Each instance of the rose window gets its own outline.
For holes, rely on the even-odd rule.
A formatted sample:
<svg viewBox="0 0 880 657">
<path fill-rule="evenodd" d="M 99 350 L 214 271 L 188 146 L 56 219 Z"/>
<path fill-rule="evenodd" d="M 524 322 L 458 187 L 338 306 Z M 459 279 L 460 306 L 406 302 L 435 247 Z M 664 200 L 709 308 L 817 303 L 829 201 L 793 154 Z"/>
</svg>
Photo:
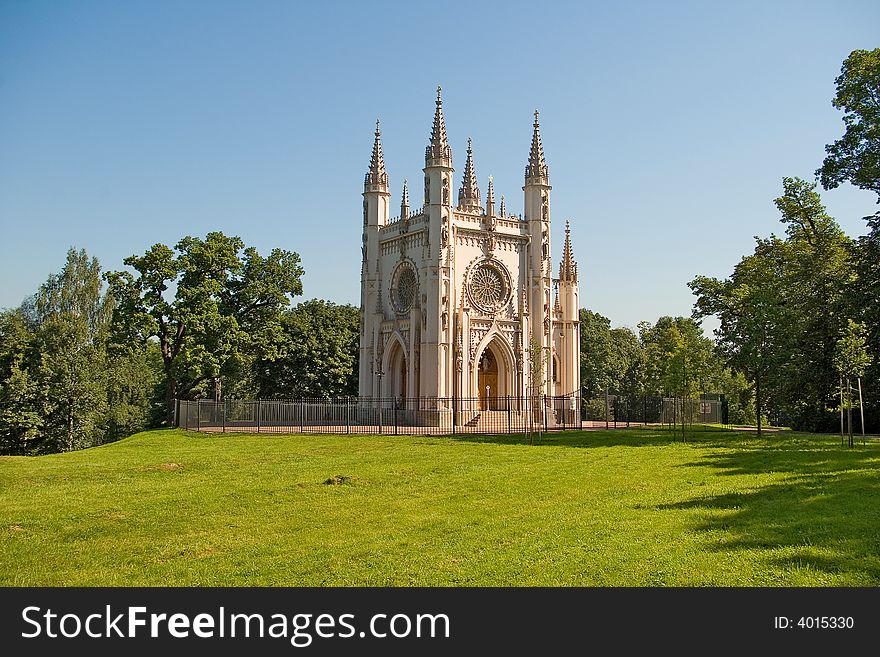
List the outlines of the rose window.
<svg viewBox="0 0 880 657">
<path fill-rule="evenodd" d="M 398 275 L 395 290 L 395 299 L 398 310 L 405 312 L 412 308 L 414 302 L 416 297 L 418 286 L 416 275 L 413 269 L 409 267 L 405 267 Z"/>
<path fill-rule="evenodd" d="M 498 309 L 505 301 L 507 296 L 507 287 L 503 274 L 495 267 L 484 263 L 476 269 L 472 275 L 470 285 L 470 295 L 474 303 L 488 310 Z"/>
</svg>

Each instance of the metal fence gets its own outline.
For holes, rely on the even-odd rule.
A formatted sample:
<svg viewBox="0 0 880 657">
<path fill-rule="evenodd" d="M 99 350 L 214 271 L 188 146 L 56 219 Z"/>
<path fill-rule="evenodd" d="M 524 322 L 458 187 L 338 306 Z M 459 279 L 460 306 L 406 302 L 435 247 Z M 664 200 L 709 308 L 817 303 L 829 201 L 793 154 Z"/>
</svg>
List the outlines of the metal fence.
<svg viewBox="0 0 880 657">
<path fill-rule="evenodd" d="M 728 407 L 723 395 L 705 395 L 700 399 L 676 397 L 664 397 L 641 394 L 620 394 L 604 393 L 586 400 L 583 406 L 583 416 L 586 421 L 606 423 L 610 428 L 635 424 L 728 424 Z"/>
<path fill-rule="evenodd" d="M 176 426 L 190 430 L 218 432 L 295 433 L 299 432 L 440 435 L 464 433 L 480 433 L 491 434 L 543 432 L 582 428 L 582 406 L 578 395 L 556 396 L 542 395 L 531 397 L 437 398 L 401 399 L 348 397 L 332 399 L 269 400 L 244 401 L 178 400 L 176 404 Z"/>
<path fill-rule="evenodd" d="M 579 395 L 518 397 L 514 396 L 474 398 L 419 398 L 415 399 L 346 397 L 330 399 L 266 400 L 245 401 L 177 400 L 175 423 L 180 428 L 205 432 L 304 433 L 443 435 L 470 433 L 481 434 L 536 433 L 585 428 L 615 428 L 646 424 L 684 424 L 727 423 L 723 401 L 657 397 L 644 395 L 609 395 L 583 400 Z"/>
</svg>

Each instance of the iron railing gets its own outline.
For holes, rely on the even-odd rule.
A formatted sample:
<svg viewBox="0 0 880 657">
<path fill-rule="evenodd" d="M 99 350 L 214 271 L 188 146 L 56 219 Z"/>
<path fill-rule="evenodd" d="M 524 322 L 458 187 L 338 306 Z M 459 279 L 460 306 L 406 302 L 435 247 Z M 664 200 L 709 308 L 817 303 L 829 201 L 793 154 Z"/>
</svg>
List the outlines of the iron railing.
<svg viewBox="0 0 880 657">
<path fill-rule="evenodd" d="M 507 396 L 476 398 L 438 397 L 410 399 L 346 397 L 331 399 L 265 400 L 246 401 L 178 400 L 176 404 L 176 426 L 189 430 L 216 432 L 295 433 L 300 432 L 331 433 L 355 433 L 447 435 L 459 433 L 480 433 L 493 434 L 542 432 L 582 428 L 581 399 L 576 395 L 555 396 L 541 395 L 528 397 Z"/>
</svg>

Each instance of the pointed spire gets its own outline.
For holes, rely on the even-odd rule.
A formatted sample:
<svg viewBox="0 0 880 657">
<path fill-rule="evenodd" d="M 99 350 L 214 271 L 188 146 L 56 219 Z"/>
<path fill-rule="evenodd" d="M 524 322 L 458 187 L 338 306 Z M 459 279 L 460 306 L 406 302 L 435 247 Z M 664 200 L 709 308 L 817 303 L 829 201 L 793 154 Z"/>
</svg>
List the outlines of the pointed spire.
<svg viewBox="0 0 880 657">
<path fill-rule="evenodd" d="M 369 170 L 365 177 L 365 189 L 372 188 L 370 191 L 382 191 L 387 192 L 388 178 L 385 166 L 381 143 L 380 121 L 377 118 L 374 142 Z"/>
<path fill-rule="evenodd" d="M 503 194 L 502 193 L 501 197 L 499 213 L 502 218 L 506 217 L 506 211 L 505 198 Z"/>
<path fill-rule="evenodd" d="M 559 277 L 560 281 L 577 282 L 577 266 L 574 260 L 570 237 L 570 224 L 566 220 L 565 239 L 563 251 L 563 257 L 560 264 Z"/>
<path fill-rule="evenodd" d="M 407 179 L 405 177 L 404 181 L 402 194 L 400 215 L 401 219 L 405 219 L 409 213 L 409 196 L 407 183 Z"/>
<path fill-rule="evenodd" d="M 436 106 L 430 143 L 426 150 L 426 161 L 433 160 L 446 160 L 445 166 L 451 166 L 451 150 L 448 143 L 445 124 L 442 111 L 442 105 L 441 88 L 438 84 L 437 93 Z"/>
<path fill-rule="evenodd" d="M 486 202 L 486 215 L 490 217 L 495 215 L 495 199 L 493 182 L 493 178 L 490 174 L 488 181 L 487 193 Z"/>
<path fill-rule="evenodd" d="M 477 183 L 473 161 L 472 139 L 468 138 L 467 158 L 462 181 L 462 185 L 459 191 L 458 198 L 458 207 L 466 209 L 474 209 L 481 208 L 480 192 Z"/>
<path fill-rule="evenodd" d="M 549 174 L 544 155 L 540 134 L 540 128 L 538 120 L 539 114 L 538 110 L 535 110 L 535 121 L 533 125 L 534 129 L 530 150 L 529 161 L 525 171 L 525 175 L 527 183 L 532 179 L 531 182 L 542 184 L 548 184 Z"/>
</svg>

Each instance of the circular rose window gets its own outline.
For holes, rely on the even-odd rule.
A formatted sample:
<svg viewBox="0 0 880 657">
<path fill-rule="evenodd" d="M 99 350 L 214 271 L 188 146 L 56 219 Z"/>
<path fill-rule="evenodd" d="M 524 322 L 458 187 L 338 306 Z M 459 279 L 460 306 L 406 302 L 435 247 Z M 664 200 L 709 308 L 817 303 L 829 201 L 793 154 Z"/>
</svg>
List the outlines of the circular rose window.
<svg viewBox="0 0 880 657">
<path fill-rule="evenodd" d="M 409 311 L 412 307 L 416 298 L 418 287 L 417 277 L 415 271 L 407 265 L 400 268 L 398 272 L 393 286 L 392 297 L 395 306 L 398 311 L 403 312 Z"/>
<path fill-rule="evenodd" d="M 505 274 L 495 264 L 483 263 L 474 269 L 470 279 L 469 290 L 470 297 L 475 304 L 484 310 L 491 311 L 497 310 L 508 300 L 509 288 Z"/>
</svg>

